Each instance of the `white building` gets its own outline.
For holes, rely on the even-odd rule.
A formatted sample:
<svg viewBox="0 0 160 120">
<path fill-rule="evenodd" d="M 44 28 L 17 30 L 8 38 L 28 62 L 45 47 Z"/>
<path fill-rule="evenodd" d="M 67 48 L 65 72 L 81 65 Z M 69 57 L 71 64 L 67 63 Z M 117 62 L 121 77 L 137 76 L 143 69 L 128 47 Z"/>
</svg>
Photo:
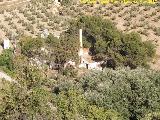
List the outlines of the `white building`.
<svg viewBox="0 0 160 120">
<path fill-rule="evenodd" d="M 80 46 L 79 53 L 80 61 L 79 68 L 85 68 L 89 69 L 102 70 L 101 63 L 100 62 L 96 62 L 92 60 L 92 56 L 89 55 L 89 48 L 83 48 L 82 33 L 82 28 L 81 30 L 80 28 L 79 33 Z"/>
<path fill-rule="evenodd" d="M 62 1 L 63 0 L 53 0 L 55 5 L 58 6 L 60 6 Z"/>
<path fill-rule="evenodd" d="M 4 49 L 9 49 L 10 47 L 10 40 L 7 38 L 6 37 L 3 41 L 3 45 Z"/>
<path fill-rule="evenodd" d="M 41 34 L 41 38 L 47 38 L 49 34 L 49 33 L 48 29 L 44 29 L 42 33 Z"/>
<path fill-rule="evenodd" d="M 80 63 L 78 66 L 80 68 L 84 68 L 92 70 L 94 69 L 95 70 L 102 70 L 101 63 L 102 62 L 96 62 L 92 60 L 92 56 L 90 55 L 89 54 L 89 48 L 83 48 L 82 33 L 82 29 L 80 29 L 79 32 L 79 36 L 80 46 L 78 54 L 79 55 Z M 74 66 L 72 67 L 76 68 L 76 63 L 74 61 L 70 60 L 64 64 L 64 68 L 66 68 L 68 66 Z M 50 64 L 50 68 L 53 69 L 57 69 L 62 65 L 53 62 Z"/>
</svg>

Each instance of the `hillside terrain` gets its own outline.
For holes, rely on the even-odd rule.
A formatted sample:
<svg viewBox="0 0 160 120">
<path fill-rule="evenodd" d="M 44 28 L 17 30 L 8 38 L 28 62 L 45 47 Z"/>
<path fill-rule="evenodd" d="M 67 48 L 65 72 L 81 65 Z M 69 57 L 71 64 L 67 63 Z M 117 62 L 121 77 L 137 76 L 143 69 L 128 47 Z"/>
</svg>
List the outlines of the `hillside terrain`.
<svg viewBox="0 0 160 120">
<path fill-rule="evenodd" d="M 83 15 L 90 15 L 101 16 L 105 19 L 109 19 L 114 22 L 118 29 L 124 32 L 129 32 L 134 31 L 138 32 L 141 36 L 143 41 L 153 41 L 157 48 L 157 53 L 156 57 L 151 64 L 153 69 L 159 69 L 160 62 L 159 58 L 160 54 L 160 40 L 159 42 L 160 36 L 160 10 L 159 6 L 154 5 L 150 6 L 151 5 L 123 4 L 109 4 L 105 5 L 97 4 L 93 5 L 89 4 L 78 4 L 67 6 L 58 6 L 52 1 L 45 2 L 41 2 L 26 1 L 19 0 L 15 1 L 4 1 L 0 3 L 0 6 L 8 5 L 11 7 L 0 7 L 0 37 L 2 38 L 7 37 L 12 40 L 16 38 L 17 39 L 23 35 L 27 35 L 35 37 L 41 34 L 44 29 L 48 29 L 49 33 L 53 33 L 55 36 L 59 36 L 61 32 L 66 30 L 68 26 L 69 21 Z"/>
<path fill-rule="evenodd" d="M 142 4 L 134 4 L 110 3 L 105 5 L 99 4 L 81 4 L 76 0 L 62 0 L 61 2 L 50 0 L 0 0 L 0 120 L 160 120 L 160 30 L 160 6 L 156 5 Z"/>
</svg>

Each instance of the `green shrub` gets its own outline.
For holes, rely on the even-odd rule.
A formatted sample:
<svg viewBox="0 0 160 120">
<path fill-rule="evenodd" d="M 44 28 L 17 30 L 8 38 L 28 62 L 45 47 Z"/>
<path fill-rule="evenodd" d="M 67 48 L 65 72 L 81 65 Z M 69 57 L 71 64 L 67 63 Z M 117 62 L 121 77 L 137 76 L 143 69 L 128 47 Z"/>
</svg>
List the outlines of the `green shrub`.
<svg viewBox="0 0 160 120">
<path fill-rule="evenodd" d="M 23 87 L 18 84 L 8 83 L 5 81 L 4 80 L 3 85 L 1 92 L 1 98 L 3 98 L 2 102 L 1 100 L 0 113 L 0 119 L 5 119 L 9 120 L 18 119 L 40 119 L 53 120 L 57 119 L 57 114 L 56 109 L 53 104 L 55 100 L 54 101 L 53 95 L 43 88 L 41 87 L 34 88 L 31 90 L 30 91 L 25 88 L 27 87 L 23 85 Z"/>
<path fill-rule="evenodd" d="M 2 54 L 0 56 L 0 66 L 4 68 L 2 69 L 5 69 L 5 71 L 8 71 L 8 70 L 11 71 L 14 69 L 13 66 L 13 51 L 10 49 L 6 50 L 8 49 L 4 50 Z M 9 72 L 7 72 L 7 73 L 8 73 Z"/>
<path fill-rule="evenodd" d="M 40 53 L 39 49 L 41 48 L 43 44 L 43 40 L 40 38 L 34 38 L 28 37 L 24 37 L 20 40 L 22 41 L 20 42 L 22 54 L 23 54 L 29 57 L 33 57 L 35 55 L 39 55 Z"/>
<path fill-rule="evenodd" d="M 107 69 L 102 72 L 91 72 L 90 75 L 87 75 L 82 79 L 79 81 L 82 83 L 82 87 L 84 91 L 84 93 L 86 97 L 89 101 L 89 103 L 95 105 L 99 107 L 103 107 L 106 109 L 111 109 L 116 111 L 122 115 L 123 116 L 123 120 L 136 120 L 140 119 L 145 118 L 145 116 L 150 115 L 155 112 L 160 111 L 160 106 L 159 102 L 160 96 L 159 97 L 160 91 L 160 83 L 159 79 L 160 77 L 160 73 L 152 70 L 143 69 L 139 68 L 134 70 L 130 70 L 129 68 L 120 68 L 116 70 L 113 70 Z M 149 119 L 145 119 L 143 120 L 147 120 Z"/>
<path fill-rule="evenodd" d="M 154 113 L 150 113 L 145 116 L 146 117 L 141 119 L 143 120 L 156 120 L 160 119 L 160 112 L 152 112 Z"/>
<path fill-rule="evenodd" d="M 62 0 L 61 4 L 65 6 L 71 6 L 69 5 L 73 4 L 73 0 Z"/>
<path fill-rule="evenodd" d="M 160 27 L 155 29 L 155 34 L 159 36 L 160 36 Z"/>
<path fill-rule="evenodd" d="M 58 112 L 61 120 L 62 119 L 68 120 L 75 119 L 80 119 L 85 120 L 83 119 L 91 120 L 95 119 L 98 120 L 122 120 L 120 115 L 116 112 L 113 110 L 106 110 L 102 107 L 98 107 L 93 105 L 89 105 L 85 98 L 84 99 L 84 95 L 80 94 L 80 91 L 75 90 L 71 89 L 67 91 L 64 91 L 60 92 L 57 96 L 58 99 L 57 100 Z"/>
<path fill-rule="evenodd" d="M 77 77 L 77 75 L 78 71 L 74 68 L 71 66 L 67 66 L 66 68 L 61 71 L 63 75 L 68 76 L 73 78 Z"/>
</svg>

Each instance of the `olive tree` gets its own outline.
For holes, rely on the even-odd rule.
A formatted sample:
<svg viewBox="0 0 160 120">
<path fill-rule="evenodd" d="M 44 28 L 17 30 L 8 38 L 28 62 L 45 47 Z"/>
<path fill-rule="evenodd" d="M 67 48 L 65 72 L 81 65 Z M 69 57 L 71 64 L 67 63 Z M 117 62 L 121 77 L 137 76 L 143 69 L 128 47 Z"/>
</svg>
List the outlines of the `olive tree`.
<svg viewBox="0 0 160 120">
<path fill-rule="evenodd" d="M 144 118 L 148 116 L 150 117 L 154 112 L 157 113 L 160 111 L 160 102 L 159 104 L 160 96 L 160 80 L 159 82 L 160 73 L 152 70 L 142 69 L 143 68 L 138 68 L 134 70 L 130 70 L 129 68 L 120 68 L 116 70 L 107 69 L 102 72 L 93 72 L 88 75 L 87 75 L 82 79 L 79 81 L 82 83 L 82 87 L 84 91 L 84 94 L 91 104 L 97 105 L 97 106 L 106 108 L 107 109 L 112 109 L 116 111 L 122 115 L 124 120 L 138 120 Z M 155 114 L 155 118 L 156 118 L 156 114 Z"/>
</svg>

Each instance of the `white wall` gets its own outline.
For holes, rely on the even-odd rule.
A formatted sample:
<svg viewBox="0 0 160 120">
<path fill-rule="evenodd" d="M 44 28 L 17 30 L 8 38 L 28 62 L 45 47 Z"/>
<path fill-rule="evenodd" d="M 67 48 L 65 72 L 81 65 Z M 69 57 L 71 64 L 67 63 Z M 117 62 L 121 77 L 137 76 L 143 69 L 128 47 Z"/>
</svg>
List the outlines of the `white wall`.
<svg viewBox="0 0 160 120">
<path fill-rule="evenodd" d="M 4 49 L 9 49 L 10 47 L 10 43 L 9 39 L 4 39 L 3 46 L 4 44 Z"/>
</svg>

